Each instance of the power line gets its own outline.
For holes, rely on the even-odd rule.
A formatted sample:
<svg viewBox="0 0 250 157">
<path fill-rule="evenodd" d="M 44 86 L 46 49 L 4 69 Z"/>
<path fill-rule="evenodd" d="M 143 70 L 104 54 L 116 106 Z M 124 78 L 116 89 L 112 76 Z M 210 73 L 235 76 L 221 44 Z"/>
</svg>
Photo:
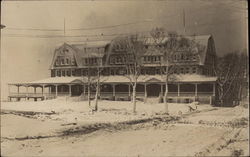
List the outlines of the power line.
<svg viewBox="0 0 250 157">
<path fill-rule="evenodd" d="M 140 23 L 152 22 L 152 20 L 148 19 L 149 20 L 145 20 L 136 22 L 125 23 L 123 24 L 113 25 L 98 27 L 85 28 L 71 29 L 66 29 L 70 31 L 83 30 L 93 30 L 102 29 L 106 29 L 118 27 L 124 26 L 137 24 Z"/>
<path fill-rule="evenodd" d="M 19 30 L 32 31 L 63 31 L 63 29 L 47 29 L 33 28 L 22 28 L 10 27 L 6 27 L 5 31 L 6 30 Z"/>
<path fill-rule="evenodd" d="M 63 32 L 68 31 L 72 31 L 87 30 L 92 30 L 105 29 L 118 27 L 132 25 L 140 23 L 152 22 L 154 20 L 148 19 L 144 20 L 135 22 L 126 23 L 114 25 L 103 26 L 99 27 L 91 27 L 83 28 L 67 29 L 49 29 L 33 28 L 23 28 L 9 27 L 5 29 L 7 30 L 18 30 L 33 31 L 58 31 Z M 65 24 L 64 22 L 64 26 L 65 28 Z"/>
<path fill-rule="evenodd" d="M 71 35 L 67 36 L 61 35 L 38 35 L 16 34 L 1 34 L 5 37 L 22 37 L 39 38 L 64 38 L 62 37 L 69 38 L 74 38 L 83 37 L 87 38 L 96 37 L 107 37 L 120 36 L 129 35 L 137 33 L 140 34 L 144 33 L 148 33 L 151 31 L 149 30 L 147 31 L 136 32 L 126 33 L 121 33 L 107 34 L 103 34 L 97 35 L 99 34 L 93 35 Z M 199 27 L 204 26 L 208 26 L 215 25 L 214 23 L 202 23 L 204 24 L 200 24 L 196 25 L 196 24 L 184 26 L 186 27 L 199 26 Z M 217 22 L 216 25 L 218 24 L 227 24 L 227 22 L 235 21 L 240 20 L 244 20 L 242 19 L 232 19 L 227 21 Z"/>
</svg>

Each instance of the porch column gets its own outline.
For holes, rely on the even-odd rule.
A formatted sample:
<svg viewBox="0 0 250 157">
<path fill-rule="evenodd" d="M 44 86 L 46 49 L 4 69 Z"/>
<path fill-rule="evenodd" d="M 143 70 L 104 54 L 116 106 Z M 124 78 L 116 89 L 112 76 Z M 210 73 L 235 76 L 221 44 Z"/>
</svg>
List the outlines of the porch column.
<svg viewBox="0 0 250 157">
<path fill-rule="evenodd" d="M 26 101 L 28 98 L 28 86 L 26 86 Z M 19 86 L 18 88 L 18 94 L 19 92 Z"/>
<path fill-rule="evenodd" d="M 36 93 L 36 87 L 34 87 L 34 93 Z"/>
<path fill-rule="evenodd" d="M 17 92 L 19 96 L 19 84 L 17 87 Z"/>
<path fill-rule="evenodd" d="M 42 96 L 44 96 L 44 85 L 42 85 Z"/>
<path fill-rule="evenodd" d="M 197 97 L 197 83 L 195 83 L 195 97 Z"/>
<path fill-rule="evenodd" d="M 55 89 L 56 97 L 58 96 L 58 85 L 55 85 Z"/>
<path fill-rule="evenodd" d="M 144 87 L 144 95 L 146 99 L 147 97 L 147 84 L 145 82 Z"/>
<path fill-rule="evenodd" d="M 83 87 L 83 95 L 85 96 L 86 91 L 85 90 L 85 85 L 81 86 Z"/>
<path fill-rule="evenodd" d="M 8 84 L 8 96 L 11 96 L 10 89 L 10 84 Z M 11 101 L 11 97 L 7 97 L 9 98 L 9 101 Z"/>
<path fill-rule="evenodd" d="M 180 95 L 180 84 L 178 82 L 177 87 L 178 87 L 177 94 L 178 98 Z"/>
<path fill-rule="evenodd" d="M 115 96 L 115 84 L 112 85 L 113 91 L 113 96 Z"/>
<path fill-rule="evenodd" d="M 131 96 L 130 89 L 130 83 L 128 86 L 128 90 L 129 96 Z"/>
<path fill-rule="evenodd" d="M 161 96 L 163 96 L 163 85 L 161 83 Z"/>
<path fill-rule="evenodd" d="M 213 96 L 215 96 L 215 83 L 213 83 Z"/>
<path fill-rule="evenodd" d="M 71 89 L 71 83 L 69 86 L 69 96 L 72 96 Z"/>
<path fill-rule="evenodd" d="M 44 100 L 48 99 L 46 98 L 45 89 L 45 85 L 42 85 L 42 96 L 45 96 L 41 99 Z"/>
</svg>

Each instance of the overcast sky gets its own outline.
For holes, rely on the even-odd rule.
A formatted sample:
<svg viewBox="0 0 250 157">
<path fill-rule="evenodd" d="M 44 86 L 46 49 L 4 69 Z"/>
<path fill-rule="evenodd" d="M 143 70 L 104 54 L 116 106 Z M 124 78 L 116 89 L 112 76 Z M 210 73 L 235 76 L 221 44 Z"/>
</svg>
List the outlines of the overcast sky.
<svg viewBox="0 0 250 157">
<path fill-rule="evenodd" d="M 49 70 L 54 49 L 59 45 L 65 41 L 71 43 L 83 43 L 87 37 L 78 37 L 52 38 L 48 36 L 59 36 L 64 35 L 64 18 L 65 20 L 65 36 L 96 35 L 99 37 L 88 37 L 88 40 L 106 40 L 111 38 L 105 35 L 115 34 L 137 32 L 148 31 L 155 27 L 163 27 L 169 31 L 176 31 L 180 34 L 184 33 L 183 16 L 185 11 L 185 21 L 186 35 L 195 34 L 209 34 L 213 35 L 218 56 L 236 50 L 241 50 L 247 47 L 247 18 L 246 1 L 215 0 L 205 1 L 192 0 L 166 1 L 162 1 L 139 1 L 135 2 L 131 1 L 74 1 L 70 2 L 64 1 L 47 1 L 43 2 L 37 1 L 28 1 L 24 2 L 16 1 L 1 1 L 1 18 L 2 24 L 6 25 L 5 29 L 1 30 L 1 93 L 4 98 L 7 94 L 6 82 L 13 82 L 30 81 L 49 77 Z M 48 38 L 36 38 L 40 35 Z M 72 29 L 80 29 L 87 28 L 84 30 L 69 30 Z M 98 27 L 105 27 L 101 29 L 92 29 Z M 30 30 L 32 29 L 43 29 L 41 30 Z"/>
</svg>

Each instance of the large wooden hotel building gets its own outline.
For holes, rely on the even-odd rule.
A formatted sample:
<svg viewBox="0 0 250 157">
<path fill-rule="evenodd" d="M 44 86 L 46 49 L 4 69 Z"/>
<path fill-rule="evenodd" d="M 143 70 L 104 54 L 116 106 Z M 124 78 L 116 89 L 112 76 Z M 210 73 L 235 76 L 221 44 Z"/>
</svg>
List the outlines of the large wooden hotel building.
<svg viewBox="0 0 250 157">
<path fill-rule="evenodd" d="M 88 42 L 81 44 L 69 44 L 65 43 L 55 49 L 50 68 L 51 74 L 50 78 L 30 82 L 14 83 L 10 83 L 9 86 L 17 86 L 17 92 L 14 93 L 10 92 L 9 99 L 15 98 L 19 99 L 24 98 L 28 99 L 33 98 L 36 100 L 39 98 L 43 99 L 62 96 L 71 97 L 78 97 L 83 99 L 87 97 L 88 76 L 95 76 L 97 73 L 97 68 L 102 68 L 101 75 L 101 85 L 99 99 L 122 100 L 129 100 L 132 94 L 132 89 L 130 84 L 130 80 L 126 77 L 127 71 L 124 63 L 126 59 L 126 48 L 120 44 L 124 37 L 117 37 L 110 41 Z M 213 71 L 213 66 L 215 62 L 216 53 L 214 41 L 212 35 L 203 35 L 201 36 L 185 37 L 195 42 L 198 46 L 190 48 L 186 46 L 180 47 L 171 55 L 171 63 L 176 67 L 173 73 L 177 79 L 169 82 L 168 102 L 187 102 L 198 101 L 202 103 L 213 103 L 216 95 L 216 78 Z M 161 99 L 164 94 L 165 88 L 165 83 L 161 74 L 162 62 L 164 62 L 164 54 L 153 47 L 158 46 L 164 46 L 164 42 L 168 42 L 168 39 L 163 40 L 161 45 L 155 45 L 152 38 L 148 38 L 143 45 L 143 54 L 141 58 L 142 63 L 141 74 L 138 80 L 136 91 L 137 93 L 137 98 L 146 101 L 151 98 Z M 18 91 L 20 86 L 26 87 L 27 91 L 23 93 Z M 94 97 L 95 88 L 91 88 L 91 97 Z M 36 88 L 42 88 L 41 92 L 37 92 Z M 28 89 L 33 88 L 32 92 Z"/>
</svg>

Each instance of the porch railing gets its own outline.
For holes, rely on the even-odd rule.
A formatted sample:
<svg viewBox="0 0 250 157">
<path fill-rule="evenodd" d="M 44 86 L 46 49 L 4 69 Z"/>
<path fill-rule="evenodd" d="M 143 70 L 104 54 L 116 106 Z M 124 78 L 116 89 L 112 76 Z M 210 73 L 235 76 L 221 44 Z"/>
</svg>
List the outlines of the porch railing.
<svg viewBox="0 0 250 157">
<path fill-rule="evenodd" d="M 44 96 L 49 97 L 55 97 L 56 95 L 56 93 L 55 92 L 49 93 L 27 93 L 23 92 L 17 93 L 13 92 L 8 96 L 15 97 L 40 97 Z M 129 92 L 115 92 L 113 96 L 113 92 L 101 92 L 100 95 L 102 97 L 110 97 L 114 96 L 119 97 L 125 97 L 129 96 Z M 195 93 L 193 92 L 180 92 L 179 95 L 181 97 L 194 97 L 195 95 Z M 198 91 L 197 96 L 213 96 L 213 92 L 199 92 Z M 68 96 L 71 94 L 68 92 L 59 92 L 58 91 L 57 96 Z M 168 96 L 172 96 L 176 97 L 178 96 L 178 92 L 168 92 Z M 144 97 L 145 95 L 145 93 L 143 92 L 136 92 L 136 96 L 139 97 Z M 92 97 L 95 96 L 95 92 L 91 92 L 91 95 Z M 87 96 L 87 94 L 89 93 L 85 92 L 85 96 Z M 130 96 L 132 96 L 132 92 L 130 92 Z M 160 93 L 159 93 L 159 95 L 164 95 Z"/>
</svg>

